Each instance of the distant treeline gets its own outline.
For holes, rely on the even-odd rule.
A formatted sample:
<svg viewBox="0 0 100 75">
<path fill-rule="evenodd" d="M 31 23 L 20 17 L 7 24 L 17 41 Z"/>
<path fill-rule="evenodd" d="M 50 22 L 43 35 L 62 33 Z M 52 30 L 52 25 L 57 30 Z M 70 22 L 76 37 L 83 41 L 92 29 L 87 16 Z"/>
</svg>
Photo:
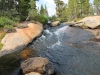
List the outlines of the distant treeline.
<svg viewBox="0 0 100 75">
<path fill-rule="evenodd" d="M 35 20 L 40 20 L 40 22 L 44 23 L 48 21 L 46 20 L 53 20 L 68 21 L 76 20 L 78 17 L 78 19 L 81 18 L 88 16 L 95 15 L 100 15 L 100 0 L 94 0 L 92 5 L 90 2 L 90 0 L 68 0 L 68 4 L 65 3 L 61 0 L 54 0 L 54 1 L 56 5 L 56 14 L 51 17 L 49 17 L 46 5 L 41 5 L 41 7 L 37 9 L 36 2 L 36 1 L 40 1 L 38 0 L 0 0 L 0 16 L 5 16 L 10 18 L 16 21 L 34 20 L 37 21 Z"/>
<path fill-rule="evenodd" d="M 87 16 L 96 15 L 100 15 L 100 0 L 94 0 L 92 5 L 90 2 L 90 0 L 68 0 L 68 4 L 66 4 L 61 0 L 54 0 L 56 5 L 56 14 L 59 19 L 63 21 L 69 20 L 73 20 L 78 18 L 82 18 Z"/>
</svg>

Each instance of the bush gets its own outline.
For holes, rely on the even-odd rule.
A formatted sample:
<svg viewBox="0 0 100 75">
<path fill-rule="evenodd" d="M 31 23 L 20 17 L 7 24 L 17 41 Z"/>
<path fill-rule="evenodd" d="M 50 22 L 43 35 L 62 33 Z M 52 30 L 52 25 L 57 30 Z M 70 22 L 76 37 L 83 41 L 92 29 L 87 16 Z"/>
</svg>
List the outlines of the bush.
<svg viewBox="0 0 100 75">
<path fill-rule="evenodd" d="M 13 22 L 10 18 L 6 17 L 0 17 L 0 28 L 2 28 L 7 25 L 13 25 L 14 21 Z"/>
<path fill-rule="evenodd" d="M 48 22 L 48 17 L 47 17 L 43 15 L 39 15 L 39 14 L 33 17 L 31 16 L 30 15 L 29 20 L 32 20 L 36 22 L 37 21 L 43 24 L 49 23 Z"/>
<path fill-rule="evenodd" d="M 83 18 L 76 18 L 72 21 L 76 22 L 82 19 Z"/>
<path fill-rule="evenodd" d="M 36 17 L 35 20 L 35 21 L 39 21 L 40 23 L 45 24 L 48 22 L 48 18 L 42 15 L 40 15 Z"/>
<path fill-rule="evenodd" d="M 49 17 L 49 20 L 52 21 L 56 21 L 57 19 L 58 18 L 54 15 L 51 17 Z"/>
<path fill-rule="evenodd" d="M 0 11 L 0 16 L 8 17 L 12 20 L 16 22 L 19 22 L 20 20 L 20 18 L 17 11 L 14 9 L 10 9 L 12 10 L 3 11 L 5 10 Z"/>
</svg>

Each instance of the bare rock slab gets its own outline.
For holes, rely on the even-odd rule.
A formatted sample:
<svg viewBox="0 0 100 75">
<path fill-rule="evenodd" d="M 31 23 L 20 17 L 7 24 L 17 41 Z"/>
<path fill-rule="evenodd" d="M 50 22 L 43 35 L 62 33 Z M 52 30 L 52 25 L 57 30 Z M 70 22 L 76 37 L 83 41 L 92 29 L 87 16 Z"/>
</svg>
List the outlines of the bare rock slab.
<svg viewBox="0 0 100 75">
<path fill-rule="evenodd" d="M 50 75 L 54 73 L 54 68 L 53 67 L 47 58 L 37 57 L 33 57 L 35 58 L 30 58 L 21 63 L 21 68 L 24 74 L 27 75 Z"/>
<path fill-rule="evenodd" d="M 86 17 L 81 20 L 77 22 L 76 21 L 76 26 L 84 27 L 88 27 L 94 29 L 94 28 L 98 28 L 100 25 L 100 16 L 88 16 L 90 17 Z"/>
<path fill-rule="evenodd" d="M 16 29 L 16 32 L 14 33 L 10 33 L 6 34 L 4 38 L 3 38 L 1 42 L 3 45 L 3 47 L 0 51 L 0 56 L 11 53 L 15 51 L 20 50 L 24 48 L 31 42 L 32 42 L 33 39 L 40 35 L 43 30 L 43 29 L 42 25 L 31 23 L 29 23 L 27 28 L 20 29 Z"/>
</svg>

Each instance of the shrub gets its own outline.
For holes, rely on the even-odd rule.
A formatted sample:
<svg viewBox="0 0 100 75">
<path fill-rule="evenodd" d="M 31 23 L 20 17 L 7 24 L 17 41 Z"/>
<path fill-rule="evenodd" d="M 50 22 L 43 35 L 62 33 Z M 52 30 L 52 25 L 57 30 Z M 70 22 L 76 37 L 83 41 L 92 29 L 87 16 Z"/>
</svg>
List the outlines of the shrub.
<svg viewBox="0 0 100 75">
<path fill-rule="evenodd" d="M 11 25 L 5 25 L 4 28 L 13 29 L 15 28 Z"/>
<path fill-rule="evenodd" d="M 48 21 L 48 17 L 47 17 L 43 15 L 38 14 L 38 15 L 31 16 L 33 15 L 29 16 L 29 20 L 36 22 L 37 21 L 43 24 L 46 24 Z"/>
<path fill-rule="evenodd" d="M 40 23 L 45 24 L 48 22 L 48 18 L 42 15 L 40 15 L 36 17 L 35 20 L 35 21 L 39 21 Z"/>
<path fill-rule="evenodd" d="M 52 21 L 56 21 L 57 19 L 58 18 L 54 15 L 51 17 L 49 17 L 49 20 Z"/>
<path fill-rule="evenodd" d="M 72 21 L 76 22 L 82 19 L 83 18 L 76 18 Z"/>
<path fill-rule="evenodd" d="M 7 17 L 0 17 L 0 27 L 2 28 L 6 25 L 13 25 L 14 22 L 9 18 Z"/>
<path fill-rule="evenodd" d="M 20 18 L 17 11 L 14 9 L 10 9 L 12 10 L 3 11 L 5 10 L 0 11 L 0 16 L 8 17 L 12 20 L 16 22 L 16 21 L 19 22 L 20 20 Z"/>
</svg>

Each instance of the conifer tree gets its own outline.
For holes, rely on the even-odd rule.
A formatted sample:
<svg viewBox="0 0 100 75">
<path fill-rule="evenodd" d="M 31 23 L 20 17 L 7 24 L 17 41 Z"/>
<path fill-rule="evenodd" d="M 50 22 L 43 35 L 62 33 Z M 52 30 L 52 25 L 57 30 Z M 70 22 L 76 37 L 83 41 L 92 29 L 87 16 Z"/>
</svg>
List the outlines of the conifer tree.
<svg viewBox="0 0 100 75">
<path fill-rule="evenodd" d="M 29 1 L 30 2 L 29 0 L 16 0 L 18 1 L 17 10 L 20 16 L 21 20 L 25 20 L 28 15 L 28 11 L 30 7 Z"/>
<path fill-rule="evenodd" d="M 41 5 L 40 10 L 40 14 L 43 15 L 44 15 L 44 9 L 43 5 Z"/>
<path fill-rule="evenodd" d="M 88 16 L 90 5 L 89 0 L 80 0 L 80 5 L 81 9 L 80 7 L 81 13 L 81 17 L 83 17 Z"/>
<path fill-rule="evenodd" d="M 63 20 L 64 16 L 65 18 L 66 12 L 66 8 L 67 8 L 65 3 L 63 1 L 59 0 L 54 0 L 56 5 L 56 13 L 58 20 L 61 20 L 59 21 Z"/>
<path fill-rule="evenodd" d="M 79 6 L 79 0 L 68 0 L 68 14 L 69 18 L 67 19 L 72 20 L 78 17 L 79 11 L 80 11 Z"/>
<path fill-rule="evenodd" d="M 29 17 L 32 19 L 34 19 L 36 16 L 37 18 L 38 12 L 36 8 L 36 4 L 34 0 L 30 0 L 30 6 L 31 6 L 29 10 Z"/>
<path fill-rule="evenodd" d="M 45 8 L 45 12 L 44 12 L 46 17 L 49 17 L 48 12 L 46 4 L 44 10 Z"/>
<path fill-rule="evenodd" d="M 44 8 L 43 5 L 41 5 L 40 10 L 40 15 L 42 15 L 46 17 L 48 17 L 48 13 L 46 5 L 45 6 Z"/>
<path fill-rule="evenodd" d="M 94 11 L 96 12 L 93 12 L 97 15 L 100 15 L 100 0 L 94 0 L 93 4 L 94 2 Z"/>
</svg>

